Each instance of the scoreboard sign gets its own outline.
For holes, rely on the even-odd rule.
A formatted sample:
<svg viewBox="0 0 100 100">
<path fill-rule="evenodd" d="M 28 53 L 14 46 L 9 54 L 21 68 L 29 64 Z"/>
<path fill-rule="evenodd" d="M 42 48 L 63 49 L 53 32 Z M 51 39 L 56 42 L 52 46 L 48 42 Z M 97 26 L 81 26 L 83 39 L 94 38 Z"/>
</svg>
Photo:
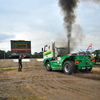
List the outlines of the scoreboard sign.
<svg viewBox="0 0 100 100">
<path fill-rule="evenodd" d="M 22 54 L 27 55 L 31 55 L 31 41 L 26 41 L 22 40 L 16 41 L 18 40 L 11 40 L 11 49 L 12 55 L 18 55 Z"/>
</svg>

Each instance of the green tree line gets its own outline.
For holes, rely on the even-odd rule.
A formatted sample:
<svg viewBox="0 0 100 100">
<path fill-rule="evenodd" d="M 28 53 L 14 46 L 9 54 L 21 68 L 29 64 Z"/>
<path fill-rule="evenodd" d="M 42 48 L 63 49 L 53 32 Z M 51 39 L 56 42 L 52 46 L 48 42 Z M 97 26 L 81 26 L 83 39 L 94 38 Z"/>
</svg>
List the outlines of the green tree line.
<svg viewBox="0 0 100 100">
<path fill-rule="evenodd" d="M 11 51 L 7 51 L 7 52 L 3 50 L 0 50 L 0 59 L 7 59 L 11 58 Z M 34 54 L 33 53 L 31 57 L 34 58 L 43 58 L 43 52 L 38 52 L 40 53 L 36 52 Z"/>
<path fill-rule="evenodd" d="M 10 54 L 11 56 L 11 51 L 9 51 L 5 52 L 4 50 L 0 50 L 0 59 L 9 59 Z"/>
<path fill-rule="evenodd" d="M 43 58 L 43 52 L 38 52 L 40 53 L 35 52 L 32 56 L 34 58 Z"/>
</svg>

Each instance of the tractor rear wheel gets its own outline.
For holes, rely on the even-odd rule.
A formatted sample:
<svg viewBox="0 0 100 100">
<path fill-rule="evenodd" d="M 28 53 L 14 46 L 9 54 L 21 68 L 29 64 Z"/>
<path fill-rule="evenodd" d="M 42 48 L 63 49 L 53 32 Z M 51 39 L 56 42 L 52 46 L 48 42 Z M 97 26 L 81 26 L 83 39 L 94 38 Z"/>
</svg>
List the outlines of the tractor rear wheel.
<svg viewBox="0 0 100 100">
<path fill-rule="evenodd" d="M 47 62 L 46 65 L 46 69 L 47 71 L 51 71 L 52 70 L 50 64 L 50 62 Z"/>
<path fill-rule="evenodd" d="M 65 61 L 63 65 L 63 69 L 64 73 L 68 75 L 73 74 L 75 66 L 74 62 L 73 64 L 72 61 Z"/>
<path fill-rule="evenodd" d="M 71 73 L 77 73 L 77 67 L 74 62 L 75 61 L 71 61 L 71 62 L 73 66 L 73 72 Z"/>
</svg>

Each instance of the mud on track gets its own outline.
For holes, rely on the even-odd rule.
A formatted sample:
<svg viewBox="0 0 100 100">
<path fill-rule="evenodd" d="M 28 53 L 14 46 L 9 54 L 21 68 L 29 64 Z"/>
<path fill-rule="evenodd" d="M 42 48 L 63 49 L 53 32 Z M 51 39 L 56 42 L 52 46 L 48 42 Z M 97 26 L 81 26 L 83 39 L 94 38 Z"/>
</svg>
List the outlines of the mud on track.
<svg viewBox="0 0 100 100">
<path fill-rule="evenodd" d="M 30 99 L 33 100 L 32 94 L 35 94 L 42 98 L 42 100 L 44 99 L 51 100 L 100 100 L 100 69 L 95 67 L 93 69 L 91 72 L 92 73 L 79 73 L 72 75 L 66 75 L 61 71 L 52 71 L 50 72 L 46 71 L 45 67 L 35 67 L 31 68 L 24 68 L 22 72 L 18 72 L 17 69 L 11 70 L 1 70 L 0 73 L 0 96 L 1 100 L 7 100 L 7 98 L 12 97 L 20 97 L 20 100 L 26 100 L 28 95 L 32 98 Z M 39 100 L 37 99 L 36 99 L 35 100 Z"/>
</svg>

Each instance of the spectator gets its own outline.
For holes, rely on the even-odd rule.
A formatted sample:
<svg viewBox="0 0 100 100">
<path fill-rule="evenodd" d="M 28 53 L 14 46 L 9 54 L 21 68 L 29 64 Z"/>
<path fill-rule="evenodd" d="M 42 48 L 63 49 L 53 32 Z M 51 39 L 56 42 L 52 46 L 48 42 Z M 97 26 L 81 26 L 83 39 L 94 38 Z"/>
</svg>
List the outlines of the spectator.
<svg viewBox="0 0 100 100">
<path fill-rule="evenodd" d="M 18 61 L 19 59 L 19 66 L 18 71 L 22 71 L 22 58 L 24 58 L 26 56 L 22 57 L 20 54 Z"/>
</svg>

